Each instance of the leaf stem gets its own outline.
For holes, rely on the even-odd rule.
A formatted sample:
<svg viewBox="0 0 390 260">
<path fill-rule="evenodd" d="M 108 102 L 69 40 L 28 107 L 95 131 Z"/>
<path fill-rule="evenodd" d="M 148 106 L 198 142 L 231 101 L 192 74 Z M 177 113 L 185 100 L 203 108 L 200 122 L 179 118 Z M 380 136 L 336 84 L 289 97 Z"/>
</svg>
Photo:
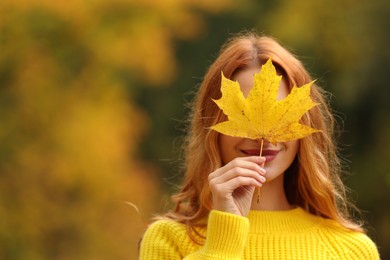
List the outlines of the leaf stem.
<svg viewBox="0 0 390 260">
<path fill-rule="evenodd" d="M 263 146 L 264 140 L 262 137 L 260 147 L 260 152 L 259 156 L 261 157 L 262 156 Z M 257 193 L 257 203 L 261 202 L 260 201 L 260 188 L 258 188 Z M 263 162 L 262 167 L 264 167 L 265 163 L 264 164 Z"/>
</svg>

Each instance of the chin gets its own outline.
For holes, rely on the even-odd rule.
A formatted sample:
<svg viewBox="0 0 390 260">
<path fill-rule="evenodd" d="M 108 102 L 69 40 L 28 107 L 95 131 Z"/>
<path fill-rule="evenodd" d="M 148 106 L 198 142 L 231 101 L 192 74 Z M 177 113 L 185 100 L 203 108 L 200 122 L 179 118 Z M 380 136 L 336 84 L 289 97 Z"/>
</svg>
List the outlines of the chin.
<svg viewBox="0 0 390 260">
<path fill-rule="evenodd" d="M 265 168 L 266 170 L 266 176 L 265 174 L 266 179 L 266 183 L 274 181 L 275 179 L 279 179 L 279 178 L 283 179 L 284 175 L 284 170 L 283 172 L 279 172 L 278 170 L 277 174 L 273 169 L 267 169 L 267 165 Z"/>
</svg>

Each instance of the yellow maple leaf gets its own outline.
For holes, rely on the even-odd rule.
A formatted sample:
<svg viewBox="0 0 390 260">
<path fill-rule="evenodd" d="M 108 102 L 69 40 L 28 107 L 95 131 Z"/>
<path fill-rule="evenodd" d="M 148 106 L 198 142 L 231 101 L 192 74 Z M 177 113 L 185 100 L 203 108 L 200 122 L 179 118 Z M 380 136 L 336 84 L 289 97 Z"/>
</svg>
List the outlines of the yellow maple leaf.
<svg viewBox="0 0 390 260">
<path fill-rule="evenodd" d="M 285 142 L 299 139 L 311 134 L 320 131 L 299 123 L 302 116 L 310 109 L 318 104 L 313 101 L 310 96 L 310 88 L 313 82 L 311 82 L 298 88 L 294 86 L 289 95 L 285 98 L 281 100 L 277 100 L 278 88 L 282 77 L 277 75 L 276 70 L 270 58 L 262 67 L 259 73 L 254 74 L 254 85 L 246 98 L 241 91 L 239 83 L 228 79 L 222 74 L 221 91 L 223 96 L 218 100 L 213 100 L 228 118 L 228 120 L 210 127 L 214 130 L 226 135 L 246 138 L 267 140 L 272 143 Z"/>
</svg>

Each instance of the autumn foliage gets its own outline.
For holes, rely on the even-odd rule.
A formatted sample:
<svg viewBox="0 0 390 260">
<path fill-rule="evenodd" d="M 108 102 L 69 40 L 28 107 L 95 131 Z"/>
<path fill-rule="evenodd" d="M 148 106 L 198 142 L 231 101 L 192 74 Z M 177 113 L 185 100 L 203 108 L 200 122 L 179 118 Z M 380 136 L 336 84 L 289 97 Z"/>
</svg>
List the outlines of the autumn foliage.
<svg viewBox="0 0 390 260">
<path fill-rule="evenodd" d="M 139 160 L 137 153 L 139 141 L 148 128 L 148 115 L 133 102 L 131 95 L 135 80 L 148 82 L 155 85 L 170 82 L 177 72 L 172 44 L 172 39 L 196 37 L 202 29 L 202 19 L 190 11 L 192 7 L 208 10 L 218 10 L 229 5 L 229 1 L 170 1 L 168 7 L 165 2 L 153 1 L 64 1 L 32 0 L 0 1 L 0 155 L 0 259 L 137 259 L 137 244 L 145 228 L 143 220 L 147 220 L 152 210 L 156 208 L 158 189 L 154 168 Z M 143 216 L 126 202 L 134 203 L 142 212 Z M 189 24 L 184 31 L 176 25 L 181 23 Z"/>
<path fill-rule="evenodd" d="M 163 187 L 179 179 L 172 179 L 172 164 L 165 168 L 160 158 L 173 158 L 172 139 L 179 135 L 174 126 L 179 121 L 184 120 L 183 96 L 196 86 L 222 43 L 232 33 L 252 28 L 278 38 L 300 56 L 318 82 L 334 95 L 333 102 L 345 121 L 345 133 L 340 143 L 349 145 L 345 153 L 351 162 L 351 175 L 346 178 L 360 207 L 365 210 L 373 238 L 378 244 L 383 259 L 389 258 L 390 224 L 389 196 L 390 178 L 388 147 L 390 143 L 388 69 L 389 59 L 389 6 L 387 0 L 365 1 L 336 0 L 294 1 L 170 0 L 166 1 L 144 0 L 59 1 L 47 0 L 0 0 L 0 259 L 137 259 L 137 244 L 150 217 L 160 209 L 161 196 Z M 128 202 L 142 210 L 141 216 Z M 144 149 L 150 153 L 141 157 L 139 152 Z M 146 91 L 145 85 L 154 86 Z"/>
</svg>

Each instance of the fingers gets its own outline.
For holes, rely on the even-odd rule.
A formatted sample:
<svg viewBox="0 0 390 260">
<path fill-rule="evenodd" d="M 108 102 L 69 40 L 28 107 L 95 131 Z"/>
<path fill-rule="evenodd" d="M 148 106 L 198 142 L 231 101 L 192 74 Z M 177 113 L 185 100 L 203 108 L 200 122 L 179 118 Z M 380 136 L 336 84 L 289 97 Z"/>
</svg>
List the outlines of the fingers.
<svg viewBox="0 0 390 260">
<path fill-rule="evenodd" d="M 232 179 L 240 177 L 245 177 L 252 178 L 259 182 L 261 184 L 265 182 L 266 180 L 264 176 L 263 175 L 265 174 L 265 170 L 259 167 L 260 169 L 251 165 L 246 165 L 250 167 L 247 168 L 242 166 L 238 166 L 226 171 L 221 174 L 217 175 L 209 180 L 210 182 L 223 183 L 227 182 Z"/>
<path fill-rule="evenodd" d="M 225 193 L 231 191 L 241 186 L 252 185 L 257 187 L 261 187 L 266 180 L 264 176 L 265 175 L 265 171 L 263 167 L 259 166 L 259 163 L 262 163 L 266 160 L 257 156 L 249 157 L 237 158 L 209 175 L 209 182 L 211 189 L 217 192 L 221 190 L 221 186 L 222 184 Z"/>
<path fill-rule="evenodd" d="M 210 174 L 208 179 L 213 199 L 213 208 L 216 209 L 244 216 L 249 211 L 255 187 L 261 187 L 266 180 L 264 176 L 265 172 L 264 168 L 259 165 L 263 165 L 265 161 L 265 157 L 253 156 L 248 157 L 241 157 L 237 158 Z"/>
<path fill-rule="evenodd" d="M 237 158 L 233 160 L 224 166 L 215 171 L 209 175 L 209 181 L 219 176 L 224 175 L 229 172 L 232 173 L 231 169 L 232 170 L 236 169 L 246 169 L 257 172 L 259 174 L 263 176 L 264 176 L 266 172 L 264 168 L 259 165 L 261 165 L 265 162 L 265 158 L 263 157 L 255 156 L 252 156 L 248 157 L 243 157 Z M 229 179 L 233 177 L 235 177 L 230 175 L 226 176 L 225 177 Z"/>
<path fill-rule="evenodd" d="M 263 182 L 257 180 L 253 177 L 243 176 L 238 176 L 225 181 L 221 181 L 220 179 L 216 178 L 210 181 L 209 184 L 213 194 L 217 196 L 225 197 L 225 195 L 233 193 L 237 188 L 244 186 L 250 186 L 261 187 Z"/>
<path fill-rule="evenodd" d="M 238 176 L 240 177 L 230 179 L 229 181 L 225 182 L 223 186 L 228 190 L 232 190 L 233 191 L 238 188 L 244 186 L 254 186 L 260 188 L 262 185 L 262 183 L 254 179 L 255 178 L 248 177 Z"/>
</svg>

